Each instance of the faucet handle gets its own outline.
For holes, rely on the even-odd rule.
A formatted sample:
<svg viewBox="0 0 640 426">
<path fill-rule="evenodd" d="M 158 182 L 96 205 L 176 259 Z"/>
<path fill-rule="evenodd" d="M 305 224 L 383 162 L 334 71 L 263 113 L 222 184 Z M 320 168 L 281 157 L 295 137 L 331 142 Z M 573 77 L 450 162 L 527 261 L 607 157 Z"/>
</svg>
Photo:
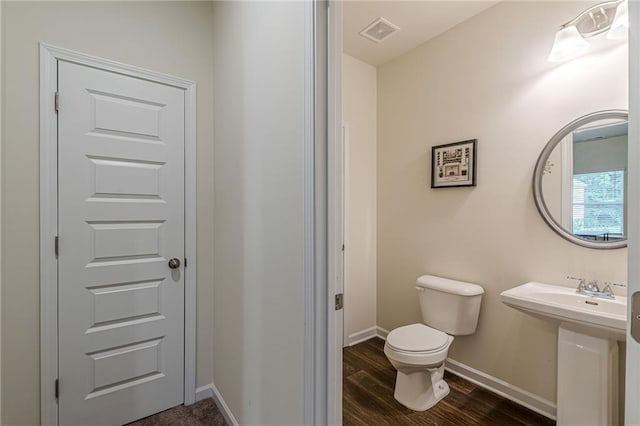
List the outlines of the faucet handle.
<svg viewBox="0 0 640 426">
<path fill-rule="evenodd" d="M 600 291 L 597 280 L 592 280 L 586 285 L 586 289 L 590 291 L 598 292 Z"/>
<path fill-rule="evenodd" d="M 584 290 L 588 287 L 586 285 L 586 280 L 583 278 L 576 277 L 572 276 L 566 276 L 567 279 L 579 281 L 579 283 L 577 289 L 580 290 Z"/>
<path fill-rule="evenodd" d="M 605 286 L 602 290 L 602 294 L 603 293 L 608 296 L 614 296 L 613 290 L 612 289 L 610 283 L 606 282 L 605 281 Z"/>
</svg>

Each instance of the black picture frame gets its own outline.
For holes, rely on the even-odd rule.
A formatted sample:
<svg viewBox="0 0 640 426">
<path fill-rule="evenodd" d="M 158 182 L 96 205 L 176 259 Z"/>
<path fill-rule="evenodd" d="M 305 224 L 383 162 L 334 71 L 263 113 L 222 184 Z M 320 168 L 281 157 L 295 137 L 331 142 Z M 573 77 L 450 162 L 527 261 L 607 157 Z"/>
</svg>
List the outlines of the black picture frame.
<svg viewBox="0 0 640 426">
<path fill-rule="evenodd" d="M 432 147 L 431 164 L 431 188 L 470 187 L 475 187 L 477 184 L 477 139 L 471 139 Z"/>
</svg>

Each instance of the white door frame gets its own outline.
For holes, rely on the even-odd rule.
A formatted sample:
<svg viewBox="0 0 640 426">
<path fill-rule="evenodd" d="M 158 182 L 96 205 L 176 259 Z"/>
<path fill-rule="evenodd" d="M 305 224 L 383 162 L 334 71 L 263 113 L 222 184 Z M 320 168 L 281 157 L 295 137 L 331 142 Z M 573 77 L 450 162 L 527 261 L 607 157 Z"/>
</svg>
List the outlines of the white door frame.
<svg viewBox="0 0 640 426">
<path fill-rule="evenodd" d="M 327 126 L 326 101 L 327 97 L 326 74 L 327 0 L 305 1 L 305 130 L 304 153 L 304 277 L 305 319 L 304 342 L 304 407 L 303 412 L 305 425 L 318 425 L 327 424 L 327 343 L 326 339 L 328 323 L 327 312 L 328 289 L 327 284 L 326 243 L 327 239 L 326 222 L 326 152 Z"/>
<path fill-rule="evenodd" d="M 337 156 L 340 161 L 341 127 L 341 94 L 342 0 L 315 0 L 306 3 L 305 30 L 305 119 L 304 192 L 305 254 L 304 263 L 305 315 L 304 374 L 304 425 L 337 425 L 342 423 L 342 322 L 341 313 L 334 310 L 334 300 L 338 287 L 335 279 L 340 263 L 340 256 L 336 242 L 341 240 L 341 223 L 340 203 L 336 203 L 336 188 L 340 191 L 340 164 L 335 162 Z"/>
<path fill-rule="evenodd" d="M 57 284 L 58 268 L 54 243 L 58 228 L 57 165 L 57 138 L 58 128 L 55 107 L 55 93 L 57 89 L 57 61 L 60 60 L 142 79 L 182 89 L 185 93 L 185 255 L 188 262 L 184 271 L 185 276 L 184 393 L 184 404 L 195 403 L 196 381 L 196 279 L 197 275 L 196 214 L 196 83 L 188 80 L 45 44 L 40 42 L 40 349 L 41 425 L 58 425 L 58 405 L 54 393 L 58 370 L 58 310 L 58 297 Z"/>
<path fill-rule="evenodd" d="M 329 298 L 328 335 L 328 409 L 328 425 L 342 425 L 343 374 L 343 369 L 344 309 L 337 312 L 334 308 L 334 296 L 344 291 L 341 265 L 342 261 L 343 228 L 342 193 L 343 186 L 342 177 L 343 156 L 342 141 L 342 62 L 343 40 L 342 19 L 343 5 L 341 0 L 330 2 L 328 25 L 328 57 L 327 64 L 328 74 L 327 78 L 328 84 L 328 147 L 327 151 L 328 213 L 327 227 L 328 241 L 328 294 Z"/>
<path fill-rule="evenodd" d="M 347 202 L 350 198 L 349 185 L 350 184 L 349 177 L 350 170 L 349 165 L 349 154 L 350 150 L 349 137 L 349 124 L 342 120 L 341 145 L 341 160 L 342 164 L 340 177 L 342 190 L 341 197 L 342 208 L 340 217 L 341 221 L 341 228 L 343 245 L 341 249 L 342 261 L 342 291 L 344 295 L 344 307 L 342 311 L 342 348 L 349 347 L 349 336 L 347 332 L 349 326 L 347 310 L 351 309 L 351 303 L 349 302 L 348 283 L 347 279 L 350 275 L 349 270 L 350 261 L 347 249 L 350 245 L 349 235 L 350 229 L 349 227 L 350 213 L 349 207 Z"/>
<path fill-rule="evenodd" d="M 628 218 L 639 218 L 640 212 L 640 75 L 640 3 L 633 1 L 629 1 L 629 89 L 628 176 Z M 638 320 L 632 317 L 632 304 L 628 303 L 627 322 L 626 355 L 625 408 L 625 424 L 633 425 L 640 424 L 640 405 L 636 402 L 640 392 L 640 366 L 637 361 L 640 360 L 640 344 L 634 340 L 630 333 L 631 323 Z M 633 293 L 640 291 L 640 236 L 640 220 L 628 220 L 628 292 L 629 302 Z"/>
</svg>

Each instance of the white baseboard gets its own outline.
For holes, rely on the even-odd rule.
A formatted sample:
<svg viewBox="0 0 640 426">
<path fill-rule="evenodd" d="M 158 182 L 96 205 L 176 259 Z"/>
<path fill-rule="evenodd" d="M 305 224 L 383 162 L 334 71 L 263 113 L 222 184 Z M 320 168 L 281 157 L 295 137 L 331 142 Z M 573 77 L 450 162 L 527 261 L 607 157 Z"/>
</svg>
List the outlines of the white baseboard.
<svg viewBox="0 0 640 426">
<path fill-rule="evenodd" d="M 195 402 L 198 402 L 208 398 L 213 398 L 214 395 L 213 390 L 213 384 L 209 384 L 209 385 L 202 386 L 197 388 L 196 391 L 195 398 Z"/>
<path fill-rule="evenodd" d="M 370 339 L 377 336 L 377 327 L 374 326 L 349 335 L 347 342 L 348 346 L 352 346 Z"/>
<path fill-rule="evenodd" d="M 475 369 L 455 360 L 448 358 L 445 365 L 446 370 L 477 385 L 540 414 L 551 419 L 556 420 L 556 413 L 557 409 L 556 404 L 539 396 L 483 372 Z M 376 335 L 385 340 L 390 331 L 380 327 L 376 327 Z"/>
<path fill-rule="evenodd" d="M 448 358 L 445 365 L 446 370 L 477 385 L 551 419 L 556 420 L 556 404 L 539 396 L 483 372 L 475 369 L 452 359 Z"/>
<path fill-rule="evenodd" d="M 196 389 L 196 402 L 209 398 L 213 398 L 218 408 L 221 412 L 228 425 L 239 426 L 239 422 L 235 418 L 233 414 L 220 393 L 213 383 L 200 387 Z"/>
<path fill-rule="evenodd" d="M 389 331 L 381 327 L 377 326 L 376 329 L 376 335 L 384 340 L 386 340 L 386 338 L 389 333 Z"/>
</svg>

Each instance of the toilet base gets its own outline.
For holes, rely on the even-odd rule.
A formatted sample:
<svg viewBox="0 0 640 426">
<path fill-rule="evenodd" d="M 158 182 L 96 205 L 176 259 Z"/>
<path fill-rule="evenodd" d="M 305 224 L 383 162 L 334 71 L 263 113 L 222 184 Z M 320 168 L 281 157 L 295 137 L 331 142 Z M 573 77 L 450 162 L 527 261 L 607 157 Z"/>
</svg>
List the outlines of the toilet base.
<svg viewBox="0 0 640 426">
<path fill-rule="evenodd" d="M 416 411 L 423 411 L 428 410 L 449 394 L 450 390 L 448 384 L 443 380 L 444 372 L 444 363 L 440 367 L 436 368 L 420 370 L 416 370 L 406 373 L 398 370 L 397 375 L 394 396 L 396 400 L 409 409 Z"/>
</svg>

